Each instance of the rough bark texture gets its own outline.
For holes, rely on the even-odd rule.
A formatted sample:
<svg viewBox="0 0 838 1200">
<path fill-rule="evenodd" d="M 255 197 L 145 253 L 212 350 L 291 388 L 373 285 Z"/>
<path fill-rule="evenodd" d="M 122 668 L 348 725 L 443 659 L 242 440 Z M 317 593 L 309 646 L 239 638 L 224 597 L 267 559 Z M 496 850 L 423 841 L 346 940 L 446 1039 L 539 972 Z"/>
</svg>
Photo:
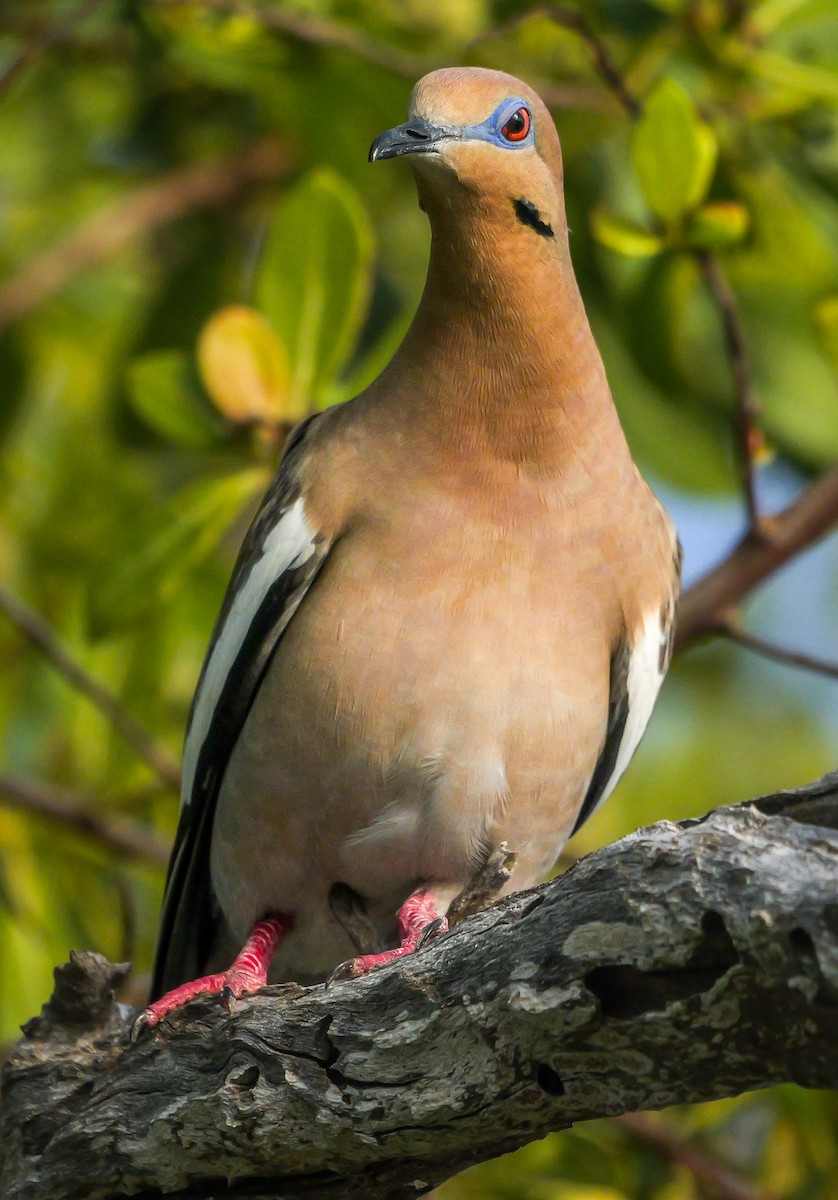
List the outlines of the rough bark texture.
<svg viewBox="0 0 838 1200">
<path fill-rule="evenodd" d="M 312 988 L 269 988 L 228 1014 L 211 1002 L 192 1005 L 163 1029 L 130 1043 L 131 1013 L 113 1003 L 111 990 L 124 971 L 93 955 L 78 955 L 56 974 L 56 995 L 30 1024 L 4 1070 L 0 1119 L 2 1200 L 99 1200 L 106 1197 L 414 1197 L 465 1166 L 586 1118 L 723 1097 L 786 1080 L 816 1088 L 838 1086 L 838 772 L 807 788 L 716 811 L 701 820 L 653 825 L 591 855 L 558 879 L 478 913 L 415 955 L 360 980 Z"/>
</svg>

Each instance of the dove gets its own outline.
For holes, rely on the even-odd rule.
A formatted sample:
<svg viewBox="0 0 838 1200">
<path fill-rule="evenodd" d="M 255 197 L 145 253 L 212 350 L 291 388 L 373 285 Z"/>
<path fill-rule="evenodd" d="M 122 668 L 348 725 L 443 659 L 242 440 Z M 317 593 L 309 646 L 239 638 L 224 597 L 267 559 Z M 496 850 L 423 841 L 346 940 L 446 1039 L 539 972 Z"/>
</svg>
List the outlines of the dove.
<svg viewBox="0 0 838 1200">
<path fill-rule="evenodd" d="M 412 92 L 407 121 L 377 137 L 369 160 L 407 159 L 432 230 L 429 269 L 419 308 L 401 345 L 381 375 L 356 398 L 307 419 L 291 433 L 275 478 L 242 545 L 195 693 L 185 745 L 182 813 L 169 871 L 150 1006 L 139 1020 L 149 1026 L 199 994 L 241 997 L 273 981 L 317 982 L 336 970 L 355 977 L 400 958 L 445 933 L 447 908 L 503 842 L 516 856 L 505 893 L 542 881 L 569 838 L 611 793 L 641 740 L 669 663 L 681 553 L 674 527 L 632 460 L 571 266 L 559 138 L 547 107 L 527 84 L 500 71 L 453 67 L 425 75 Z M 331 900 L 338 885 L 356 897 L 384 949 L 362 955 Z"/>
</svg>

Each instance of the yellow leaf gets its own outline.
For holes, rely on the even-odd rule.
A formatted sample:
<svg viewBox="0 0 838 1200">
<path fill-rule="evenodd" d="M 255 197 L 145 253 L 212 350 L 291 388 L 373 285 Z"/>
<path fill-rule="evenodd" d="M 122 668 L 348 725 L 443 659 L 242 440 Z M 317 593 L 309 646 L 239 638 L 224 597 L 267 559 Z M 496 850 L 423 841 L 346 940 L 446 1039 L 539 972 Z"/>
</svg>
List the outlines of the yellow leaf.
<svg viewBox="0 0 838 1200">
<path fill-rule="evenodd" d="M 748 231 L 750 224 L 750 215 L 744 205 L 735 201 L 718 201 L 706 205 L 693 214 L 686 231 L 686 237 L 689 245 L 700 249 L 719 250 L 727 248 L 741 241 Z"/>
<path fill-rule="evenodd" d="M 833 368 L 838 372 L 838 295 L 829 295 L 820 300 L 814 310 L 814 321 L 819 340 L 822 348 Z"/>
<path fill-rule="evenodd" d="M 628 257 L 637 258 L 653 257 L 666 248 L 665 239 L 634 223 L 616 216 L 599 207 L 592 213 L 591 222 L 594 235 L 600 243 Z"/>
<path fill-rule="evenodd" d="M 237 423 L 256 422 L 263 425 L 275 426 L 288 417 L 289 385 L 289 366 L 284 348 L 264 318 L 254 310 L 242 304 L 221 308 L 205 324 L 198 339 L 197 358 L 201 379 L 216 407 L 230 420 Z"/>
</svg>

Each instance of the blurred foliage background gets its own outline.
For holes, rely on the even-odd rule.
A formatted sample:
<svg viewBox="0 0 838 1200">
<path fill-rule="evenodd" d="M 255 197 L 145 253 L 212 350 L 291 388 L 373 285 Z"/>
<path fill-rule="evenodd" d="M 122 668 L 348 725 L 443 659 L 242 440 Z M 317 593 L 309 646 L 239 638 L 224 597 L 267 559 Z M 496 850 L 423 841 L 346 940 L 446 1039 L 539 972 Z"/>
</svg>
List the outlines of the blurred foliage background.
<svg viewBox="0 0 838 1200">
<path fill-rule="evenodd" d="M 744 523 L 731 430 L 734 390 L 719 306 L 701 269 L 708 252 L 731 285 L 747 342 L 752 383 L 761 405 L 758 494 L 767 509 L 785 502 L 838 458 L 838 8 L 833 0 L 610 0 L 536 10 L 502 0 L 98 0 L 6 0 L 0 8 L 0 568 L 6 590 L 0 612 L 0 1043 L 47 998 L 52 967 L 75 945 L 135 961 L 135 1001 L 147 984 L 168 845 L 177 820 L 176 765 L 192 690 L 239 538 L 273 470 L 287 427 L 308 411 L 349 398 L 377 373 L 401 337 L 422 289 L 429 233 L 404 165 L 369 168 L 365 152 L 376 133 L 403 120 L 411 83 L 430 67 L 466 62 L 504 68 L 542 87 L 562 135 L 573 258 L 634 454 L 681 524 L 688 580 L 721 556 Z M 594 1122 L 467 1173 L 441 1190 L 446 1199 L 602 1200 L 776 1195 L 801 1200 L 838 1196 L 838 1107 L 831 1098 L 786 1088 L 628 1123 Z M 678 656 L 645 744 L 617 793 L 570 846 L 577 855 L 659 817 L 678 818 L 812 778 L 828 768 L 838 722 L 838 688 L 719 641 Z M 837 657 L 838 546 L 833 536 L 762 590 L 747 614 L 750 627 L 795 647 Z M 743 1192 L 707 1182 L 678 1148 L 686 1144 L 734 1171 Z M 82 671 L 70 678 L 55 641 Z"/>
</svg>

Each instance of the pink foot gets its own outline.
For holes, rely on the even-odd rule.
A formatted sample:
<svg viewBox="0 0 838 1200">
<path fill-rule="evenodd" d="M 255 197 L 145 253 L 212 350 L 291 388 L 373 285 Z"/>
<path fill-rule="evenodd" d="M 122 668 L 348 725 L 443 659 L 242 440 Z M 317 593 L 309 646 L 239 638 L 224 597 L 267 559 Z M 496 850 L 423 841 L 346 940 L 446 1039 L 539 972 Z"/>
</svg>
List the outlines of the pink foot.
<svg viewBox="0 0 838 1200">
<path fill-rule="evenodd" d="M 427 940 L 447 931 L 448 927 L 447 919 L 439 914 L 434 901 L 425 889 L 412 893 L 399 910 L 400 947 L 378 953 L 360 956 L 341 964 L 333 973 L 329 980 L 334 980 L 359 977 L 378 967 L 411 953 Z"/>
<path fill-rule="evenodd" d="M 231 997 L 239 998 L 257 991 L 267 984 L 267 972 L 274 955 L 292 926 L 293 918 L 283 915 L 264 918 L 255 924 L 245 945 L 228 970 L 200 978 L 178 986 L 147 1007 L 134 1023 L 132 1034 L 134 1041 L 144 1028 L 156 1026 L 167 1015 L 199 996 L 218 994 L 225 1005 Z"/>
</svg>

